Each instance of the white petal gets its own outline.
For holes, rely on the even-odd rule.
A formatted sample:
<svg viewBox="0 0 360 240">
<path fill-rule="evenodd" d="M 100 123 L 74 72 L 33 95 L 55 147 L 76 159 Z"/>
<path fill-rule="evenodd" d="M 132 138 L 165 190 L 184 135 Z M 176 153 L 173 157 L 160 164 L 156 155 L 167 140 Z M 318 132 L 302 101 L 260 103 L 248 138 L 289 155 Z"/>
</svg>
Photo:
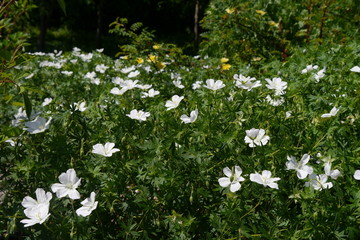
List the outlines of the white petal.
<svg viewBox="0 0 360 240">
<path fill-rule="evenodd" d="M 354 179 L 359 180 L 360 180 L 360 170 L 356 170 L 354 173 L 354 176 L 353 174 Z"/>
<path fill-rule="evenodd" d="M 231 183 L 230 187 L 230 191 L 232 192 L 236 192 L 237 191 L 241 188 L 241 184 L 238 182 L 234 182 L 236 183 Z"/>
<path fill-rule="evenodd" d="M 224 175 L 228 177 L 229 179 L 232 175 L 232 171 L 229 167 L 225 167 L 223 170 Z"/>
<path fill-rule="evenodd" d="M 223 178 L 218 179 L 218 181 L 221 187 L 225 187 L 224 188 L 229 186 L 231 184 L 230 179 L 226 177 L 221 177 Z"/>
</svg>

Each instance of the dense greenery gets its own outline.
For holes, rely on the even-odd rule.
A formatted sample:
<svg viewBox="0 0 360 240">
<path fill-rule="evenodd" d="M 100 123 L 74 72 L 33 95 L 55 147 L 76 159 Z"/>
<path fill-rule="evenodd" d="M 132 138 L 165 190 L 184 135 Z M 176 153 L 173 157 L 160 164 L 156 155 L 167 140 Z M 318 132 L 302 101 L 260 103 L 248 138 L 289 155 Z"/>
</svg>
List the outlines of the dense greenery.
<svg viewBox="0 0 360 240">
<path fill-rule="evenodd" d="M 102 49 L 86 52 L 76 48 L 69 52 L 53 51 L 49 53 L 16 53 L 23 61 L 10 61 L 2 56 L 4 67 L 1 84 L 0 153 L 0 236 L 4 239 L 356 239 L 360 234 L 360 193 L 358 180 L 360 141 L 359 105 L 360 53 L 358 30 L 354 26 L 360 20 L 352 1 L 302 1 L 298 3 L 287 1 L 241 1 L 222 1 L 212 0 L 202 26 L 208 29 L 199 56 L 187 56 L 173 44 L 156 43 L 152 32 L 139 23 L 129 24 L 127 20 L 119 18 L 111 24 L 113 35 L 119 37 L 119 58 L 113 59 L 103 54 Z M 327 5 L 322 36 L 319 36 L 324 8 Z M 306 21 L 308 5 L 311 5 L 311 17 Z M 49 194 L 41 199 L 38 188 Z M 16 46 L 8 46 L 7 52 L 15 52 Z M 26 226 L 26 221 L 38 221 L 31 226 Z M 9 25 L 1 25 L 8 31 L 12 30 Z M 244 24 L 245 28 L 237 27 L 236 23 Z M 267 169 L 272 176 L 265 177 Z M 285 31 L 279 33 L 280 24 Z"/>
</svg>

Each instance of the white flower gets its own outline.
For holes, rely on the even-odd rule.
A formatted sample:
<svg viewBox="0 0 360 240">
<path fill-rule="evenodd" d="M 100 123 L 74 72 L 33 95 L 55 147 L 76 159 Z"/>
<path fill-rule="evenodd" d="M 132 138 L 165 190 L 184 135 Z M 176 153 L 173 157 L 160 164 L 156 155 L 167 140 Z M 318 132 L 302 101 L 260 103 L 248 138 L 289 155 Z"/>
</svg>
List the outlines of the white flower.
<svg viewBox="0 0 360 240">
<path fill-rule="evenodd" d="M 336 115 L 338 112 L 340 110 L 335 107 L 333 107 L 330 112 L 331 113 L 322 114 L 321 117 L 324 118 L 328 118 L 333 116 L 337 116 Z"/>
<path fill-rule="evenodd" d="M 53 99 L 51 98 L 45 98 L 42 104 L 42 106 L 46 106 L 51 103 Z"/>
<path fill-rule="evenodd" d="M 92 59 L 93 55 L 92 53 L 87 53 L 89 54 L 80 54 L 79 56 L 84 62 L 88 62 Z"/>
<path fill-rule="evenodd" d="M 239 190 L 241 187 L 240 181 L 241 182 L 245 180 L 241 175 L 242 174 L 242 170 L 239 166 L 235 166 L 233 170 L 233 172 L 230 168 L 226 167 L 223 169 L 223 173 L 224 173 L 226 177 L 219 178 L 218 181 L 220 185 L 220 186 L 225 188 L 229 186 L 230 184 L 230 190 L 231 192 L 235 192 Z"/>
<path fill-rule="evenodd" d="M 133 71 L 128 74 L 128 78 L 132 78 L 137 76 L 141 73 L 137 70 L 135 71 Z"/>
<path fill-rule="evenodd" d="M 86 216 L 90 215 L 92 211 L 96 209 L 98 204 L 98 201 L 95 201 L 95 193 L 93 192 L 91 192 L 90 197 L 85 199 L 85 200 L 80 203 L 83 205 L 83 206 L 76 210 L 77 215 L 80 216 L 86 217 Z"/>
<path fill-rule="evenodd" d="M 50 216 L 49 211 L 49 204 L 40 204 L 32 208 L 26 208 L 24 211 L 25 214 L 28 219 L 24 219 L 20 221 L 21 223 L 25 224 L 24 227 L 28 227 L 37 224 L 41 224 Z"/>
<path fill-rule="evenodd" d="M 174 95 L 173 97 L 172 95 L 172 99 L 167 101 L 165 105 L 166 108 L 167 106 L 167 110 L 170 110 L 178 107 L 179 104 L 183 99 L 185 97 L 181 96 L 179 97 L 178 95 Z"/>
<path fill-rule="evenodd" d="M 104 50 L 104 48 L 100 48 L 102 49 L 96 49 L 97 52 L 102 53 Z"/>
<path fill-rule="evenodd" d="M 284 102 L 284 98 L 282 97 L 277 96 L 276 98 L 271 98 L 270 95 L 267 95 L 266 98 L 266 100 L 270 105 L 275 106 L 279 106 L 283 104 Z"/>
<path fill-rule="evenodd" d="M 101 144 L 97 144 L 93 146 L 93 148 L 92 153 L 93 153 L 105 156 L 106 157 L 111 157 L 113 153 L 120 151 L 119 149 L 115 148 L 114 149 L 115 143 L 106 142 L 105 145 Z"/>
<path fill-rule="evenodd" d="M 252 82 L 256 80 L 256 78 L 246 77 L 242 75 L 235 74 L 233 77 L 236 81 L 235 82 L 236 87 L 250 91 L 254 88 L 258 87 L 262 85 L 260 82 L 261 81 Z"/>
<path fill-rule="evenodd" d="M 304 69 L 303 69 L 301 73 L 304 74 L 309 72 L 315 69 L 318 69 L 318 66 L 316 65 L 312 66 L 314 65 L 309 65 Z"/>
<path fill-rule="evenodd" d="M 110 92 L 112 94 L 117 95 L 121 95 L 125 93 L 128 89 L 126 88 L 118 89 L 120 88 L 115 87 L 111 89 Z"/>
<path fill-rule="evenodd" d="M 302 158 L 298 163 L 295 158 L 296 157 L 290 156 L 287 157 L 288 161 L 286 163 L 287 170 L 289 170 L 293 169 L 297 171 L 297 176 L 299 179 L 303 179 L 307 177 L 309 174 L 313 173 L 313 168 L 309 166 L 306 165 L 310 159 L 310 157 L 308 154 L 304 154 Z"/>
<path fill-rule="evenodd" d="M 139 111 L 135 109 L 131 111 L 130 114 L 125 115 L 129 117 L 132 119 L 138 120 L 141 121 L 146 121 L 146 118 L 150 116 L 150 113 L 149 112 L 145 112 L 141 110 L 140 109 Z"/>
<path fill-rule="evenodd" d="M 74 73 L 71 71 L 61 71 L 61 73 L 67 76 L 70 76 Z"/>
<path fill-rule="evenodd" d="M 287 111 L 286 114 L 285 119 L 287 119 L 291 117 L 292 113 L 292 111 Z"/>
<path fill-rule="evenodd" d="M 215 91 L 224 87 L 225 87 L 225 85 L 222 80 L 217 80 L 216 83 L 214 79 L 210 79 L 206 80 L 206 82 L 207 85 L 203 86 L 211 90 Z"/>
<path fill-rule="evenodd" d="M 159 94 L 160 92 L 153 89 L 151 89 L 147 92 L 142 92 L 142 98 L 153 97 Z"/>
<path fill-rule="evenodd" d="M 119 85 L 124 84 L 124 82 L 125 80 L 119 77 L 114 77 L 116 78 L 112 78 L 112 82 L 115 84 Z"/>
<path fill-rule="evenodd" d="M 137 88 L 144 90 L 150 89 L 152 86 L 151 84 L 147 84 L 143 85 L 141 84 L 137 84 L 136 87 Z"/>
<path fill-rule="evenodd" d="M 201 88 L 202 82 L 203 81 L 196 81 L 196 82 L 192 84 L 192 89 L 194 90 L 200 88 Z"/>
<path fill-rule="evenodd" d="M 184 84 L 183 86 L 182 83 L 180 79 L 176 79 L 178 80 L 175 80 L 172 82 L 176 87 L 181 89 L 184 88 Z"/>
<path fill-rule="evenodd" d="M 43 132 L 49 128 L 49 125 L 52 119 L 51 116 L 47 122 L 46 119 L 38 116 L 33 121 L 29 121 L 25 123 L 26 128 L 23 129 L 27 131 L 31 134 L 35 134 Z"/>
<path fill-rule="evenodd" d="M 136 70 L 135 69 L 135 65 L 133 65 L 129 67 L 126 67 L 120 70 L 121 72 L 126 74 L 131 72 L 132 71 Z"/>
<path fill-rule="evenodd" d="M 328 178 L 329 177 L 325 174 L 323 174 L 317 175 L 313 173 L 309 175 L 309 181 L 305 183 L 305 186 L 308 187 L 310 186 L 316 190 L 318 190 L 320 191 L 324 189 L 329 189 L 333 187 L 333 185 L 330 181 L 329 183 L 327 182 Z"/>
<path fill-rule="evenodd" d="M 74 104 L 70 107 L 73 107 L 76 112 L 77 110 L 81 112 L 83 112 L 87 109 L 86 104 L 86 103 L 84 100 L 83 102 L 73 103 Z"/>
<path fill-rule="evenodd" d="M 319 82 L 319 80 L 325 76 L 325 69 L 323 69 L 319 71 L 315 74 L 314 75 L 315 81 L 318 82 Z"/>
<path fill-rule="evenodd" d="M 324 169 L 325 175 L 330 176 L 331 178 L 336 180 L 341 174 L 342 173 L 338 170 L 339 169 L 331 170 L 331 163 L 330 161 L 326 161 L 324 165 Z"/>
<path fill-rule="evenodd" d="M 101 65 L 96 65 L 95 70 L 96 72 L 105 73 L 105 72 L 109 67 L 103 64 L 99 64 Z"/>
<path fill-rule="evenodd" d="M 356 170 L 354 173 L 354 176 L 353 174 L 354 179 L 359 180 L 360 180 L 360 170 Z"/>
<path fill-rule="evenodd" d="M 281 80 L 283 79 L 279 78 L 273 78 L 272 80 L 268 79 L 264 79 L 266 80 L 268 84 L 265 86 L 269 89 L 271 89 L 275 90 L 275 96 L 281 95 L 285 94 L 285 91 L 284 91 L 287 87 L 287 82 Z"/>
<path fill-rule="evenodd" d="M 360 73 L 360 67 L 358 66 L 354 66 L 354 67 L 350 69 L 350 71 Z"/>
<path fill-rule="evenodd" d="M 246 134 L 247 134 L 244 139 L 245 141 L 245 143 L 249 143 L 249 147 L 253 147 L 266 145 L 268 142 L 270 138 L 269 136 L 265 135 L 265 130 L 263 129 L 257 129 L 253 128 L 249 130 L 246 130 Z"/>
<path fill-rule="evenodd" d="M 50 200 L 52 199 L 52 195 L 51 192 L 47 192 L 47 193 L 41 188 L 39 188 L 35 190 L 36 196 L 36 200 L 29 196 L 24 197 L 23 201 L 22 202 L 22 206 L 25 208 L 33 208 L 41 204 L 49 204 Z"/>
<path fill-rule="evenodd" d="M 84 77 L 85 78 L 89 79 L 93 79 L 96 78 L 96 73 L 94 72 L 89 72 L 85 74 Z"/>
<path fill-rule="evenodd" d="M 26 112 L 26 110 L 21 107 L 17 110 L 19 111 L 14 115 L 14 118 L 16 119 L 12 120 L 12 125 L 15 126 L 19 126 L 21 122 L 28 120 L 32 120 L 34 119 L 41 114 L 41 112 L 35 113 L 32 110 L 30 118 L 28 119 Z"/>
<path fill-rule="evenodd" d="M 61 197 L 69 196 L 70 199 L 80 199 L 80 193 L 75 189 L 80 185 L 81 179 L 82 178 L 79 179 L 76 175 L 76 173 L 74 169 L 68 169 L 65 173 L 61 173 L 61 174 L 58 179 L 59 179 L 60 183 L 56 183 L 51 186 L 52 191 L 56 194 L 58 198 L 63 198 Z"/>
<path fill-rule="evenodd" d="M 193 111 L 191 111 L 190 116 L 184 115 L 183 115 L 179 118 L 181 119 L 183 123 L 192 123 L 197 119 L 198 115 L 198 109 L 197 109 Z"/>
<path fill-rule="evenodd" d="M 280 180 L 280 178 L 271 178 L 271 172 L 267 170 L 263 170 L 261 176 L 260 174 L 256 172 L 252 174 L 250 174 L 250 180 L 253 182 L 257 182 L 255 183 L 261 184 L 266 187 L 267 186 L 269 186 L 271 188 L 279 189 L 278 188 L 278 184 L 274 182 Z"/>
</svg>

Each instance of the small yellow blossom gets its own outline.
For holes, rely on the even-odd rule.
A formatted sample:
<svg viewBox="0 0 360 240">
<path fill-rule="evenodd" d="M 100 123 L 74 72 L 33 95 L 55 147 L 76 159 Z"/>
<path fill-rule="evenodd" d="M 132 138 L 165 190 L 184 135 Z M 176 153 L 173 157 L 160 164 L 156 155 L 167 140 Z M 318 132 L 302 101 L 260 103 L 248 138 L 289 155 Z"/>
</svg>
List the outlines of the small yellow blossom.
<svg viewBox="0 0 360 240">
<path fill-rule="evenodd" d="M 154 55 L 151 54 L 147 57 L 149 58 L 148 61 L 151 62 L 156 62 L 158 57 Z"/>
<path fill-rule="evenodd" d="M 279 27 L 279 23 L 277 23 L 273 21 L 269 21 L 268 24 L 275 27 Z"/>
<path fill-rule="evenodd" d="M 157 62 L 156 65 L 158 69 L 162 69 L 166 67 L 166 64 L 163 62 Z"/>
<path fill-rule="evenodd" d="M 157 50 L 158 48 L 159 50 L 161 46 L 158 44 L 154 45 L 153 44 L 153 49 Z"/>
<path fill-rule="evenodd" d="M 143 58 L 137 58 L 136 61 L 139 65 L 140 64 L 144 62 Z"/>
<path fill-rule="evenodd" d="M 256 13 L 260 14 L 262 16 L 266 14 L 266 12 L 261 10 L 256 10 Z"/>
<path fill-rule="evenodd" d="M 252 61 L 259 61 L 263 59 L 260 57 L 254 57 L 253 56 Z"/>
<path fill-rule="evenodd" d="M 129 56 L 127 55 L 120 57 L 124 60 L 128 60 L 129 58 Z"/>
<path fill-rule="evenodd" d="M 234 8 L 227 8 L 225 11 L 229 14 L 230 14 L 234 13 L 236 9 Z"/>
<path fill-rule="evenodd" d="M 221 67 L 222 70 L 229 70 L 231 67 L 231 65 L 229 64 L 222 64 Z"/>
<path fill-rule="evenodd" d="M 225 58 L 221 58 L 221 62 L 224 63 L 228 62 L 229 60 L 230 59 L 223 57 Z"/>
</svg>

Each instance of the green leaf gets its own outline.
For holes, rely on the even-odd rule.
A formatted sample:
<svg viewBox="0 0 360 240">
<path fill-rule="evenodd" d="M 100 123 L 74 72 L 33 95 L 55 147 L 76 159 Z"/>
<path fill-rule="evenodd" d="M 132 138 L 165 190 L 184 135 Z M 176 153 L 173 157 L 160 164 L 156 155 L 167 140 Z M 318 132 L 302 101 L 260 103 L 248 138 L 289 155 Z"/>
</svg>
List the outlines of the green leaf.
<svg viewBox="0 0 360 240">
<path fill-rule="evenodd" d="M 66 5 L 64 0 L 58 0 L 58 3 L 60 7 L 66 16 Z"/>
<path fill-rule="evenodd" d="M 26 91 L 25 93 L 24 91 L 23 95 L 25 107 L 26 113 L 29 120 L 30 120 L 32 109 L 31 101 L 30 100 Z"/>
</svg>

